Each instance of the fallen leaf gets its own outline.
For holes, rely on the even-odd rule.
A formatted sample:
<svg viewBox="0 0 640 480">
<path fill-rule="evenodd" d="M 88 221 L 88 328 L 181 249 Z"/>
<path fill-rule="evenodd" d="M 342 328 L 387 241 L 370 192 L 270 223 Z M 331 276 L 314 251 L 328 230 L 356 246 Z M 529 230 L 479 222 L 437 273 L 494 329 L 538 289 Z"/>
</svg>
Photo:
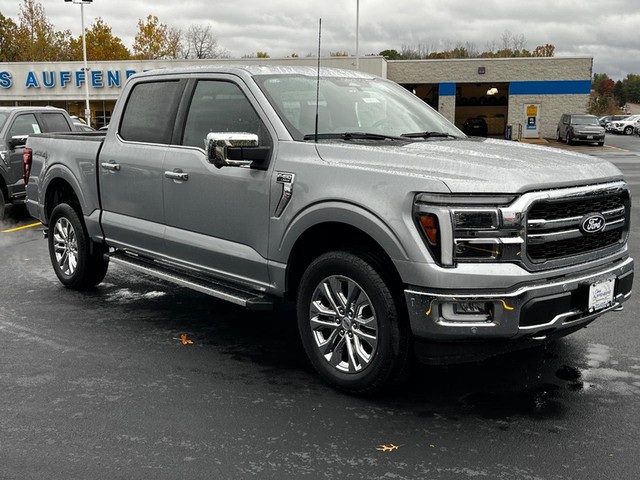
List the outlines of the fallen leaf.
<svg viewBox="0 0 640 480">
<path fill-rule="evenodd" d="M 399 449 L 399 447 L 402 445 L 397 445 L 392 444 L 388 445 L 379 445 L 376 449 L 376 450 L 384 452 L 390 452 Z"/>
<path fill-rule="evenodd" d="M 187 334 L 181 334 L 180 337 L 181 340 L 183 345 L 192 344 L 194 342 L 187 338 Z"/>
</svg>

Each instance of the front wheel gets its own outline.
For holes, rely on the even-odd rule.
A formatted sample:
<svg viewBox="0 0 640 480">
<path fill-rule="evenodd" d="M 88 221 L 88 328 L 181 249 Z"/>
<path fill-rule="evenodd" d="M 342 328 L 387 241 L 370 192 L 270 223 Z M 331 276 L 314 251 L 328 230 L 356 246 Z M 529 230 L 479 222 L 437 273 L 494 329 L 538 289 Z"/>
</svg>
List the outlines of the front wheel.
<svg viewBox="0 0 640 480">
<path fill-rule="evenodd" d="M 104 279 L 108 268 L 108 260 L 103 259 L 104 250 L 100 245 L 92 243 L 86 231 L 84 224 L 76 211 L 69 204 L 60 204 L 53 210 L 49 223 L 50 229 L 48 237 L 49 254 L 55 272 L 59 280 L 67 287 L 80 290 L 94 287 Z"/>
<path fill-rule="evenodd" d="M 629 126 L 628 126 L 624 128 L 624 132 L 622 132 L 626 135 L 632 135 L 633 131 L 633 127 Z"/>
<path fill-rule="evenodd" d="M 299 331 L 306 352 L 313 366 L 328 383 L 346 392 L 359 394 L 372 393 L 383 389 L 402 376 L 408 364 L 410 336 L 408 324 L 405 319 L 403 302 L 394 293 L 382 267 L 373 258 L 348 252 L 336 251 L 323 254 L 311 263 L 302 277 L 297 300 L 297 315 Z"/>
<path fill-rule="evenodd" d="M 555 139 L 557 140 L 555 141 L 561 142 L 562 140 L 559 129 L 557 129 Z"/>
</svg>

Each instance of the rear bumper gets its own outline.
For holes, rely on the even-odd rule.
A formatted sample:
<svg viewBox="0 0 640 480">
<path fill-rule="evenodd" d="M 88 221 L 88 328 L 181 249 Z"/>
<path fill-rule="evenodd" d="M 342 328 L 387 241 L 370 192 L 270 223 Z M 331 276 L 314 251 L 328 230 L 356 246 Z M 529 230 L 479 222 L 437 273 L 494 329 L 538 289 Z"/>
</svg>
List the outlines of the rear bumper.
<svg viewBox="0 0 640 480">
<path fill-rule="evenodd" d="M 543 339 L 548 336 L 561 334 L 563 330 L 576 329 L 589 323 L 599 316 L 617 308 L 631 296 L 635 262 L 629 257 L 607 266 L 586 272 L 543 282 L 521 285 L 509 291 L 482 291 L 474 292 L 430 291 L 416 287 L 406 289 L 405 293 L 412 332 L 417 339 L 432 341 L 457 341 Z M 589 285 L 615 277 L 613 304 L 596 311 L 588 311 Z M 451 305 L 470 302 L 485 304 L 489 313 L 486 317 L 479 315 L 453 315 Z"/>
</svg>

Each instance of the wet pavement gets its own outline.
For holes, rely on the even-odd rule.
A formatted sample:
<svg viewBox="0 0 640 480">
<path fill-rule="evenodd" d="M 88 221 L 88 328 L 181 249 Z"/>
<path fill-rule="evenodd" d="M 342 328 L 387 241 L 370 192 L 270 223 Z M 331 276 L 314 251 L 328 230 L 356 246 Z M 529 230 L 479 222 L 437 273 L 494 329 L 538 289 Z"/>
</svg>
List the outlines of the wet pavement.
<svg viewBox="0 0 640 480">
<path fill-rule="evenodd" d="M 373 399 L 340 394 L 323 384 L 308 363 L 300 345 L 290 307 L 270 314 L 252 313 L 209 297 L 112 266 L 103 284 L 93 292 L 81 293 L 61 288 L 52 270 L 38 226 L 0 234 L 0 270 L 3 274 L 0 305 L 0 479 L 178 479 L 300 479 L 456 479 L 460 478 L 613 480 L 640 479 L 640 421 L 640 304 L 635 294 L 622 312 L 607 314 L 583 330 L 545 347 L 493 358 L 482 363 L 445 367 L 417 367 L 406 385 Z M 626 150 L 611 157 L 625 171 L 635 197 L 640 198 L 640 160 Z M 640 259 L 640 209 L 633 211 L 631 253 Z M 33 224 L 33 220 L 15 208 L 0 231 Z"/>
</svg>

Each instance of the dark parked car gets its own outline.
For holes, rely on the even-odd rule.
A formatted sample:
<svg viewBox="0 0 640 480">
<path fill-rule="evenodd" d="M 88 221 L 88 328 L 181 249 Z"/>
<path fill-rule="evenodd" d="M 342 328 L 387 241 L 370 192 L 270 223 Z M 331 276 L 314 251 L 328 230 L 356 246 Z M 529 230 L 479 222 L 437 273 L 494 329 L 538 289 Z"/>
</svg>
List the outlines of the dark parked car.
<svg viewBox="0 0 640 480">
<path fill-rule="evenodd" d="M 488 126 L 485 119 L 482 117 L 475 117 L 473 118 L 469 118 L 464 122 L 463 129 L 464 133 L 470 136 L 488 137 Z"/>
<path fill-rule="evenodd" d="M 559 141 L 565 140 L 568 145 L 577 142 L 596 143 L 600 146 L 604 145 L 605 133 L 605 129 L 600 124 L 597 117 L 593 115 L 583 114 L 563 114 L 558 125 L 556 133 L 556 140 Z"/>
<path fill-rule="evenodd" d="M 23 177 L 23 157 L 24 147 L 28 136 L 34 134 L 57 132 L 70 132 L 75 130 L 72 120 L 66 111 L 58 108 L 50 107 L 17 107 L 0 107 L 0 221 L 4 217 L 5 203 L 16 204 L 24 204 L 26 195 Z"/>
</svg>

